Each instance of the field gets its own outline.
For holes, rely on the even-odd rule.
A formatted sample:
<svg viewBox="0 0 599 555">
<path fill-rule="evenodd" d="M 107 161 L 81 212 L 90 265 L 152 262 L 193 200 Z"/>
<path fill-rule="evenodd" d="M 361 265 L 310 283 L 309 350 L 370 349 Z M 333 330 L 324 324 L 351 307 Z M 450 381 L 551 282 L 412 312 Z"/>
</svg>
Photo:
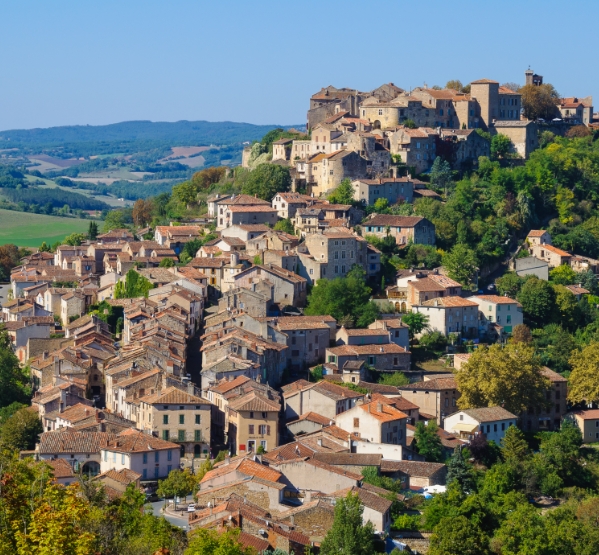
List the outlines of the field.
<svg viewBox="0 0 599 555">
<path fill-rule="evenodd" d="M 88 230 L 89 220 L 59 217 L 0 209 L 0 245 L 10 243 L 22 246 L 38 247 L 44 241 L 48 244 L 52 244 L 70 234 L 75 232 L 84 233 Z M 99 227 L 101 228 L 101 221 Z"/>
</svg>

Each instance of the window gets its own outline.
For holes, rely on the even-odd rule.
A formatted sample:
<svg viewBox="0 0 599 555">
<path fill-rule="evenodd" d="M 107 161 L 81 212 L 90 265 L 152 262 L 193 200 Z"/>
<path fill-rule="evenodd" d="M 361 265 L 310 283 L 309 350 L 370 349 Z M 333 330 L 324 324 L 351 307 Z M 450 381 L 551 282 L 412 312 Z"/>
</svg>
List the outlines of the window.
<svg viewBox="0 0 599 555">
<path fill-rule="evenodd" d="M 254 435 L 255 432 L 254 431 L 255 426 L 253 425 L 249 425 L 248 428 L 248 432 L 250 435 Z"/>
<path fill-rule="evenodd" d="M 368 356 L 368 364 L 370 365 L 374 365 L 376 360 L 376 357 L 374 356 Z"/>
<path fill-rule="evenodd" d="M 169 416 L 167 415 L 163 415 L 163 424 L 168 425 L 169 421 Z"/>
<path fill-rule="evenodd" d="M 464 415 L 462 414 L 460 414 L 460 420 L 464 420 Z"/>
<path fill-rule="evenodd" d="M 158 478 L 159 474 L 159 467 L 156 467 L 154 470 L 154 477 L 157 478 Z"/>
<path fill-rule="evenodd" d="M 383 110 L 381 109 L 378 110 L 378 115 L 381 116 L 379 115 L 383 115 Z"/>
<path fill-rule="evenodd" d="M 505 431 L 505 423 L 502 423 L 501 426 L 501 430 L 504 431 Z"/>
<path fill-rule="evenodd" d="M 163 430 L 162 433 L 162 439 L 166 441 L 170 440 L 169 439 L 169 430 Z"/>
<path fill-rule="evenodd" d="M 197 414 L 196 416 L 195 414 L 195 424 L 199 425 L 201 422 L 201 415 Z"/>
<path fill-rule="evenodd" d="M 147 453 L 143 453 L 143 464 L 147 464 L 148 460 Z"/>
<path fill-rule="evenodd" d="M 185 422 L 185 417 L 182 413 L 180 416 L 179 414 L 179 424 L 184 424 Z"/>
<path fill-rule="evenodd" d="M 146 480 L 147 480 L 147 470 L 145 467 L 143 470 L 143 479 Z"/>
<path fill-rule="evenodd" d="M 359 418 L 353 418 L 353 427 L 359 427 Z"/>
<path fill-rule="evenodd" d="M 265 435 L 266 433 L 266 425 L 259 425 L 259 434 L 261 435 Z"/>
<path fill-rule="evenodd" d="M 167 468 L 167 472 L 170 473 L 172 469 L 172 465 L 168 465 Z"/>
<path fill-rule="evenodd" d="M 194 441 L 198 442 L 201 441 L 201 430 L 195 430 L 194 433 Z"/>
<path fill-rule="evenodd" d="M 252 419 L 254 418 L 254 413 L 252 412 L 249 413 L 249 418 Z"/>
<path fill-rule="evenodd" d="M 106 451 L 104 451 L 104 461 L 107 462 L 107 458 L 108 452 Z"/>
<path fill-rule="evenodd" d="M 125 454 L 121 454 L 121 464 L 124 465 L 125 463 Z"/>
<path fill-rule="evenodd" d="M 113 462 L 116 463 L 117 458 L 117 454 L 115 451 L 113 454 Z"/>
<path fill-rule="evenodd" d="M 155 455 L 154 458 L 155 462 L 159 462 L 159 453 L 157 450 L 154 455 Z"/>
<path fill-rule="evenodd" d="M 497 432 L 497 424 L 494 424 L 493 426 L 494 430 L 492 431 Z"/>
<path fill-rule="evenodd" d="M 261 439 L 260 444 L 265 451 L 266 451 L 267 447 L 267 442 L 266 440 L 262 440 Z"/>
<path fill-rule="evenodd" d="M 172 460 L 172 452 L 170 449 L 167 453 L 167 460 L 170 461 Z"/>
</svg>

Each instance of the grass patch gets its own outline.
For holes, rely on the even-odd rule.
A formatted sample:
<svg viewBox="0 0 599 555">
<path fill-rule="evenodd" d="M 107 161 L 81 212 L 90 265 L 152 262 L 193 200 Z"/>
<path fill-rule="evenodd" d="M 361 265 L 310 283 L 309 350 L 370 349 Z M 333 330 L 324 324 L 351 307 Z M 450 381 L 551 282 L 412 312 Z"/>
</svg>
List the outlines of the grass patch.
<svg viewBox="0 0 599 555">
<path fill-rule="evenodd" d="M 44 240 L 48 245 L 60 240 L 73 232 L 82 233 L 88 232 L 89 220 L 53 216 L 0 209 L 0 245 L 9 243 L 25 247 L 39 247 Z"/>
</svg>

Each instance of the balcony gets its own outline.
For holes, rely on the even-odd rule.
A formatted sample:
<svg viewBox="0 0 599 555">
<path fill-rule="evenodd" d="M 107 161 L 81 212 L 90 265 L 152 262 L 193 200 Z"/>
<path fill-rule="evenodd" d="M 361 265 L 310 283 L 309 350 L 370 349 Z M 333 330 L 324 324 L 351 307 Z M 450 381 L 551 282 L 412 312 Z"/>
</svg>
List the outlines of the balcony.
<svg viewBox="0 0 599 555">
<path fill-rule="evenodd" d="M 177 431 L 169 433 L 169 437 L 166 437 L 161 433 L 159 437 L 164 440 L 173 442 L 174 443 L 188 443 L 193 442 L 200 443 L 204 442 L 204 436 L 199 430 L 197 436 L 195 431 L 191 432 L 188 431 L 184 432 L 180 432 Z"/>
</svg>

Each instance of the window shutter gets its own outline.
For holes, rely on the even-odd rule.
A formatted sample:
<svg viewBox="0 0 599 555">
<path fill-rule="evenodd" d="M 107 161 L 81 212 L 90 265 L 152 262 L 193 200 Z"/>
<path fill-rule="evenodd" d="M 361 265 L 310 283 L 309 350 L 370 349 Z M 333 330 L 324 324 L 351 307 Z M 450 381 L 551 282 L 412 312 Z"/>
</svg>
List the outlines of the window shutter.
<svg viewBox="0 0 599 555">
<path fill-rule="evenodd" d="M 270 435 L 270 425 L 267 425 L 267 435 Z"/>
</svg>

